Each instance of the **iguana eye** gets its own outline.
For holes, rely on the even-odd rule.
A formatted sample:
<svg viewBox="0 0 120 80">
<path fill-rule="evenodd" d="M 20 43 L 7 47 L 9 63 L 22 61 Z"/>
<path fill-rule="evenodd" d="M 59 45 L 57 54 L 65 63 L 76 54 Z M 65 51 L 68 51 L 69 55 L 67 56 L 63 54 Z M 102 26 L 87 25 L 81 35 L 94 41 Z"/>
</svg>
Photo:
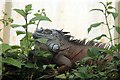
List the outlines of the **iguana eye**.
<svg viewBox="0 0 120 80">
<path fill-rule="evenodd" d="M 44 29 L 37 29 L 36 32 L 41 33 L 43 30 Z"/>
<path fill-rule="evenodd" d="M 43 33 L 46 34 L 52 34 L 52 31 L 48 29 L 45 29 Z"/>
</svg>

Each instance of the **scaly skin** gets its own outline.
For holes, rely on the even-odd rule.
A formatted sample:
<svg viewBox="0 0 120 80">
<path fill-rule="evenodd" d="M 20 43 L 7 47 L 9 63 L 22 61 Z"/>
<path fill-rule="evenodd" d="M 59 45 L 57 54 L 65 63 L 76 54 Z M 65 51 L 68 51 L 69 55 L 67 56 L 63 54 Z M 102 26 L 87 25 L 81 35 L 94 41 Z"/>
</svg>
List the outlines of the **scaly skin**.
<svg viewBox="0 0 120 80">
<path fill-rule="evenodd" d="M 106 44 L 98 43 L 91 41 L 86 42 L 85 39 L 81 41 L 79 40 L 74 40 L 70 38 L 72 38 L 71 35 L 65 35 L 70 32 L 63 32 L 59 30 L 51 29 L 38 29 L 40 30 L 36 30 L 33 34 L 33 38 L 36 39 L 47 39 L 47 41 L 43 43 L 42 43 L 38 41 L 36 42 L 39 42 L 35 44 L 38 45 L 41 49 L 48 50 L 52 52 L 54 56 L 54 62 L 60 66 L 57 70 L 56 73 L 60 73 L 65 71 L 69 69 L 74 65 L 76 61 L 80 61 L 82 59 L 87 56 L 87 52 L 88 48 L 96 47 L 97 48 L 105 48 Z M 109 62 L 112 58 L 112 57 L 108 55 L 107 54 L 106 58 Z"/>
</svg>

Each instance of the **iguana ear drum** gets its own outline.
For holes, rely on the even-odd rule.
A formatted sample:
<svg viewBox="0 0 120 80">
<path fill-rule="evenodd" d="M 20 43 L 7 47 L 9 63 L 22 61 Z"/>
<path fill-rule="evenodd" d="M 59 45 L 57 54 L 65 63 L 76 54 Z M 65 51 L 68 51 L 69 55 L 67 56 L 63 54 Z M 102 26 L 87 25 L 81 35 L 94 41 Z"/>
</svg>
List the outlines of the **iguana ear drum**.
<svg viewBox="0 0 120 80">
<path fill-rule="evenodd" d="M 45 34 L 52 34 L 52 31 L 50 29 L 46 29 L 42 32 Z"/>
</svg>

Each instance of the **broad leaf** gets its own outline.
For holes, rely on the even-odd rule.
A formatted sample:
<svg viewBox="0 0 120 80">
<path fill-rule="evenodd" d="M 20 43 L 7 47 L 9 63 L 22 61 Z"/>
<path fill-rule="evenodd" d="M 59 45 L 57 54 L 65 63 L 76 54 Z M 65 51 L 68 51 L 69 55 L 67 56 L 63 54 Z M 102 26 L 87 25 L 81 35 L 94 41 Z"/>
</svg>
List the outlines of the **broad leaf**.
<svg viewBox="0 0 120 80">
<path fill-rule="evenodd" d="M 92 58 L 95 58 L 94 52 L 93 54 L 90 48 L 89 50 L 88 48 L 87 52 L 88 56 Z"/>
<path fill-rule="evenodd" d="M 108 5 L 112 4 L 112 2 L 107 2 L 107 6 Z"/>
<path fill-rule="evenodd" d="M 120 48 L 120 43 L 117 45 L 116 46 L 119 52 Z"/>
<path fill-rule="evenodd" d="M 19 68 L 20 68 L 22 67 L 20 66 L 24 64 L 22 62 L 12 58 L 2 58 L 2 62 L 5 63 L 15 66 Z"/>
<path fill-rule="evenodd" d="M 2 51 L 4 52 L 9 49 L 11 49 L 11 46 L 8 44 L 4 44 L 6 43 L 0 45 L 2 45 Z"/>
<path fill-rule="evenodd" d="M 26 33 L 23 31 L 16 31 L 17 35 L 24 34 Z"/>
<path fill-rule="evenodd" d="M 25 10 L 19 9 L 14 9 L 15 11 L 24 17 L 26 17 L 26 15 L 24 11 Z"/>
<path fill-rule="evenodd" d="M 78 67 L 78 71 L 82 73 L 86 73 L 87 71 L 87 67 Z"/>
<path fill-rule="evenodd" d="M 77 72 L 73 74 L 78 78 L 83 78 L 81 79 L 89 78 L 87 76 L 89 75 L 86 73 Z"/>
<path fill-rule="evenodd" d="M 99 53 L 100 54 L 97 48 L 91 48 L 89 49 L 88 49 L 87 53 L 89 57 L 94 58 L 98 58 Z"/>
<path fill-rule="evenodd" d="M 31 19 L 30 21 L 38 21 L 36 20 L 43 21 L 50 21 L 51 23 L 51 21 L 48 17 L 44 16 L 39 16 L 41 15 L 37 16 Z"/>
<path fill-rule="evenodd" d="M 66 79 L 66 78 L 65 74 L 61 74 L 55 77 L 61 79 Z"/>
<path fill-rule="evenodd" d="M 103 10 L 101 9 L 93 9 L 89 11 L 99 11 L 103 12 Z"/>
<path fill-rule="evenodd" d="M 110 45 L 110 50 L 117 51 L 118 47 L 112 45 L 111 47 Z"/>
<path fill-rule="evenodd" d="M 32 4 L 29 4 L 25 6 L 25 11 L 27 12 L 33 9 L 30 8 L 32 8 Z"/>
<path fill-rule="evenodd" d="M 108 5 L 108 9 L 113 9 L 115 7 L 109 6 Z"/>
<path fill-rule="evenodd" d="M 118 16 L 118 13 L 111 12 L 112 15 L 115 20 Z"/>
<path fill-rule="evenodd" d="M 82 59 L 82 62 L 85 63 L 89 60 L 93 59 L 90 57 L 86 57 Z"/>
<path fill-rule="evenodd" d="M 104 22 L 98 22 L 100 23 L 91 24 L 89 28 L 88 29 L 88 34 L 91 30 L 91 29 L 99 26 Z"/>
<path fill-rule="evenodd" d="M 22 48 L 18 45 L 14 45 L 10 47 L 13 49 L 15 49 Z"/>
<path fill-rule="evenodd" d="M 120 27 L 118 26 L 114 26 L 117 32 L 120 34 Z"/>
<path fill-rule="evenodd" d="M 42 57 L 50 59 L 52 58 L 52 54 L 50 52 L 46 51 L 40 51 L 38 55 L 40 57 Z"/>
<path fill-rule="evenodd" d="M 35 64 L 31 63 L 27 63 L 26 65 L 25 63 L 25 67 L 30 68 L 36 68 L 37 69 L 38 68 Z"/>
<path fill-rule="evenodd" d="M 37 13 L 33 14 L 36 16 L 41 16 L 41 14 Z"/>
<path fill-rule="evenodd" d="M 104 48 L 102 48 L 98 50 L 109 54 L 112 55 L 114 53 L 112 51 Z"/>
<path fill-rule="evenodd" d="M 43 67 L 44 71 L 47 67 L 52 69 L 53 70 L 54 70 L 55 64 L 50 64 L 48 65 L 43 65 Z"/>
<path fill-rule="evenodd" d="M 17 24 L 12 24 L 11 27 L 14 28 L 22 26 Z"/>
<path fill-rule="evenodd" d="M 106 34 L 102 34 L 102 35 L 97 37 L 91 40 L 99 40 L 103 37 L 107 37 Z"/>
<path fill-rule="evenodd" d="M 20 45 L 23 45 L 21 46 L 26 48 L 27 45 L 25 44 L 27 44 L 25 35 L 20 41 Z"/>
</svg>

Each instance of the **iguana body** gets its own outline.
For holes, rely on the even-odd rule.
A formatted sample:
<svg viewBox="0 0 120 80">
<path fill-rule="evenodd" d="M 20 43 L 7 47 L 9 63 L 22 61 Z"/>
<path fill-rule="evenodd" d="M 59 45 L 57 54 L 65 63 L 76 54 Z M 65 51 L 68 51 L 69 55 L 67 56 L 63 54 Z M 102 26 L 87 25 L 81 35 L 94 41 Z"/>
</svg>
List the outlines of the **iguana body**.
<svg viewBox="0 0 120 80">
<path fill-rule="evenodd" d="M 45 50 L 49 50 L 53 53 L 54 57 L 53 61 L 62 67 L 60 67 L 56 70 L 59 72 L 61 72 L 72 67 L 76 61 L 78 61 L 82 59 L 87 56 L 87 52 L 88 48 L 96 47 L 101 48 L 105 48 L 105 44 L 99 43 L 98 43 L 91 41 L 86 42 L 86 40 L 85 39 L 81 41 L 80 40 L 76 40 L 72 39 L 72 36 L 70 35 L 66 35 L 70 32 L 62 32 L 61 30 L 49 29 L 38 29 L 40 30 L 36 30 L 33 34 L 33 38 L 37 40 L 38 39 L 42 39 L 40 38 L 47 39 L 47 41 L 43 43 L 40 42 L 41 41 L 37 41 L 38 43 L 35 44 L 39 46 L 41 46 L 39 47 Z"/>
</svg>

